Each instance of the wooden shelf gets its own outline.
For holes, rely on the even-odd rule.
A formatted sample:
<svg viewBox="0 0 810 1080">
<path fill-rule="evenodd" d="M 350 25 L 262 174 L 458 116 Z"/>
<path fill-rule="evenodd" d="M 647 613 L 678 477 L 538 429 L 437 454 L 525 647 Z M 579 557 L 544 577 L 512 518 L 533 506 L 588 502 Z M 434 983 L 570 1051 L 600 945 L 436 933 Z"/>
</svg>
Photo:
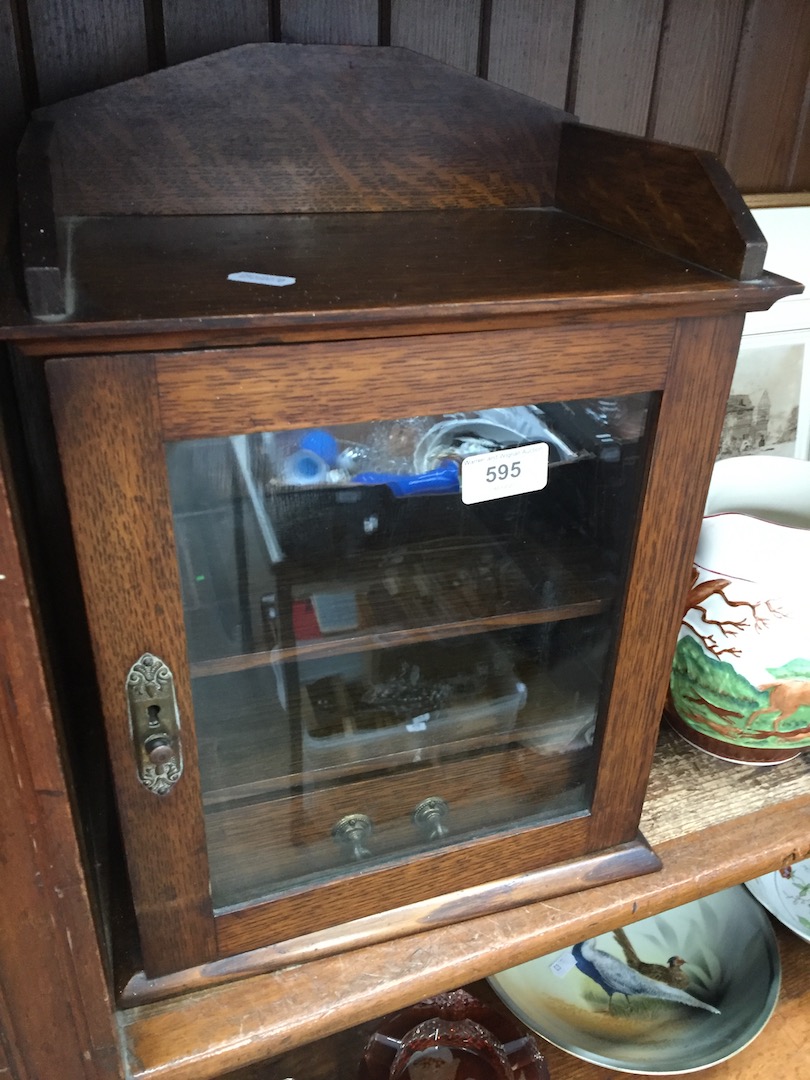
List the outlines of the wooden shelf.
<svg viewBox="0 0 810 1080">
<path fill-rule="evenodd" d="M 207 1080 L 353 1027 L 431 994 L 461 985 L 595 934 L 642 919 L 810 855 L 810 772 L 804 757 L 772 769 L 727 764 L 700 754 L 665 731 L 661 738 L 641 827 L 664 863 L 657 874 L 606 885 L 591 880 L 590 890 L 485 914 L 465 922 L 436 927 L 419 926 L 407 937 L 302 963 L 305 953 L 286 946 L 272 947 L 160 981 L 132 980 L 120 1017 L 133 1080 Z M 131 1002 L 183 989 L 190 992 L 141 1007 Z M 332 932 L 339 939 L 344 927 Z"/>
<path fill-rule="evenodd" d="M 782 961 L 782 985 L 775 1013 L 752 1043 L 728 1061 L 691 1073 L 690 1077 L 717 1080 L 760 1080 L 764 1077 L 779 1076 L 781 1080 L 804 1080 L 806 1065 L 805 1050 L 810 1033 L 810 985 L 806 976 L 810 959 L 810 946 L 776 921 L 772 919 Z M 357 1063 L 376 1024 L 372 1021 L 283 1055 L 270 1062 L 228 1075 L 228 1080 L 356 1080 Z M 580 1060 L 536 1036 L 547 1062 L 552 1080 L 615 1080 L 618 1074 L 613 1070 Z M 499 1008 L 503 1007 L 485 981 L 467 987 L 475 996 Z M 632 1071 L 623 1075 L 633 1078 L 644 1075 Z"/>
<path fill-rule="evenodd" d="M 275 665 L 294 659 L 305 660 L 487 633 L 510 628 L 598 615 L 609 603 L 608 573 L 596 549 L 573 537 L 566 536 L 565 545 L 537 544 L 535 540 L 476 537 L 438 547 L 427 544 L 402 546 L 401 553 L 409 569 L 399 572 L 400 589 L 390 593 L 384 582 L 392 574 L 390 553 L 357 555 L 331 576 L 313 569 L 293 571 L 290 583 L 294 599 L 305 599 L 320 592 L 351 591 L 357 598 L 358 628 L 254 652 L 192 662 L 191 675 L 196 678 Z M 486 573 L 469 573 L 461 580 L 460 569 L 475 559 L 488 559 L 487 567 L 496 571 L 500 580 L 488 582 Z"/>
<path fill-rule="evenodd" d="M 578 673 L 578 685 L 559 684 L 547 673 L 534 672 L 521 684 L 514 673 L 503 668 L 479 699 L 461 700 L 436 713 L 431 722 L 439 727 L 408 732 L 403 721 L 389 722 L 379 728 L 318 739 L 309 734 L 300 772 L 280 750 L 289 721 L 280 706 L 275 714 L 267 708 L 272 689 L 265 676 L 258 685 L 223 679 L 197 708 L 196 720 L 203 779 L 203 801 L 207 809 L 256 799 L 285 797 L 293 790 L 322 788 L 334 783 L 342 785 L 366 774 L 391 774 L 414 763 L 415 754 L 422 763 L 457 760 L 483 751 L 507 750 L 510 745 L 529 747 L 534 754 L 550 757 L 573 753 L 590 745 L 597 707 L 598 677 L 588 680 L 585 668 Z M 307 694 L 301 693 L 297 704 L 304 733 L 314 732 L 316 726 Z"/>
</svg>

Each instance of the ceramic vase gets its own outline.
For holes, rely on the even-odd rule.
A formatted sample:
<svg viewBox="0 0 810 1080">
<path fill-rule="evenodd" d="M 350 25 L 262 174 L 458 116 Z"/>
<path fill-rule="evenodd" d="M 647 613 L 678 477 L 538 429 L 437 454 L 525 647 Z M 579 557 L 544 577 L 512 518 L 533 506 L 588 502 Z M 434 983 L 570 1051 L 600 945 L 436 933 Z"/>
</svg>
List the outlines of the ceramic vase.
<svg viewBox="0 0 810 1080">
<path fill-rule="evenodd" d="M 792 758 L 810 745 L 810 463 L 788 458 L 750 456 L 722 460 L 715 466 L 673 663 L 668 712 L 674 727 L 690 742 L 724 759 L 772 765 Z"/>
</svg>

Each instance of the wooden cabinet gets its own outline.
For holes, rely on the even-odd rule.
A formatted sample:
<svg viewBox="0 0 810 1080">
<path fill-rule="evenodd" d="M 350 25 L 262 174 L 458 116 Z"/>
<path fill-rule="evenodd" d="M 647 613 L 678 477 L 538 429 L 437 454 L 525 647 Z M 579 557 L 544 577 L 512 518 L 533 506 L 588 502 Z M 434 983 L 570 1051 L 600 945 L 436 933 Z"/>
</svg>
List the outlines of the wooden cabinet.
<svg viewBox="0 0 810 1080">
<path fill-rule="evenodd" d="M 657 869 L 660 863 L 638 832 L 681 605 L 745 311 L 764 308 L 797 286 L 763 272 L 764 243 L 715 159 L 700 153 L 581 127 L 564 114 L 401 50 L 252 45 L 42 110 L 21 153 L 23 255 L 29 311 L 7 303 L 3 318 L 21 386 L 43 373 L 68 503 L 145 973 L 163 994 L 247 972 L 260 953 L 291 962 L 379 943 Z"/>
<path fill-rule="evenodd" d="M 660 589 L 652 521 L 687 512 L 656 479 L 679 468 L 668 426 L 689 427 L 683 405 L 648 438 L 659 412 L 652 369 L 666 370 L 676 330 L 657 321 L 640 334 L 623 328 L 462 334 L 170 355 L 80 357 L 48 361 L 47 372 L 98 666 L 147 970 L 153 976 L 334 925 L 616 847 L 618 873 L 655 867 L 633 843 L 658 717 L 644 707 L 639 669 L 655 669 L 657 691 L 673 619 L 674 581 L 651 608 L 634 613 L 624 594 L 653 595 Z M 528 493 L 473 504 L 454 457 L 412 465 L 422 446 L 448 425 L 476 444 L 500 423 L 506 443 L 528 441 L 508 425 L 537 432 L 529 446 L 557 456 Z M 349 453 L 378 446 L 379 461 L 401 454 L 400 472 L 363 472 L 297 487 L 282 476 L 313 429 Z M 355 391 L 300 393 L 334 368 L 353 375 Z M 463 390 L 421 389 L 424 366 L 463 375 Z M 627 377 L 631 393 L 614 394 L 611 358 L 645 369 Z M 688 345 L 673 360 L 698 387 L 701 355 Z M 493 468 L 532 468 L 533 458 L 495 452 Z M 394 495 L 391 486 L 436 483 L 450 492 Z M 442 433 L 440 455 L 463 453 L 463 441 Z M 428 405 L 428 393 L 445 405 L 431 416 L 408 415 Z M 262 626 L 262 600 L 276 610 L 270 630 Z M 637 336 L 646 344 L 636 365 L 629 356 Z M 510 388 L 490 385 L 494 364 Z M 559 353 L 569 351 L 571 371 L 559 370 Z M 600 376 L 582 341 L 608 369 Z M 381 388 L 386 371 L 397 371 L 397 382 Z M 469 411 L 442 420 L 460 401 Z M 157 739 L 167 759 L 152 764 Z M 176 898 L 169 913 L 162 899 L 169 889 Z"/>
</svg>

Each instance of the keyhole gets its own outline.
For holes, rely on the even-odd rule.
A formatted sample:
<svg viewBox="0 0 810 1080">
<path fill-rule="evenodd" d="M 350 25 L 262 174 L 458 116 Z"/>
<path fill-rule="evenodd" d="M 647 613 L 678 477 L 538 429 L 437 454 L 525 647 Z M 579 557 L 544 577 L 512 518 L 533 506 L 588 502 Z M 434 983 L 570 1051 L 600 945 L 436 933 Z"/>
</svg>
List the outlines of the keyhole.
<svg viewBox="0 0 810 1080">
<path fill-rule="evenodd" d="M 156 705 L 151 705 L 147 707 L 148 717 L 148 726 L 151 728 L 159 727 L 160 725 L 159 715 L 160 711 L 160 706 Z"/>
</svg>

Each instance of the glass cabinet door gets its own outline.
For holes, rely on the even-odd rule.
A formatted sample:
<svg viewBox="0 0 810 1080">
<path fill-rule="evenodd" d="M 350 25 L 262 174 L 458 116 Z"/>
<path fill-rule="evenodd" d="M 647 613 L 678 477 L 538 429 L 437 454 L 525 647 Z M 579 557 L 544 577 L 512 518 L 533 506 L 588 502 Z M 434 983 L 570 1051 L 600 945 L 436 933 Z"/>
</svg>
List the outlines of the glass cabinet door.
<svg viewBox="0 0 810 1080">
<path fill-rule="evenodd" d="M 531 403 L 516 407 L 171 442 L 166 452 L 191 678 L 213 903 L 218 912 L 476 839 L 580 816 L 589 809 L 602 714 L 607 695 L 657 395 L 642 393 L 607 399 Z"/>
</svg>

